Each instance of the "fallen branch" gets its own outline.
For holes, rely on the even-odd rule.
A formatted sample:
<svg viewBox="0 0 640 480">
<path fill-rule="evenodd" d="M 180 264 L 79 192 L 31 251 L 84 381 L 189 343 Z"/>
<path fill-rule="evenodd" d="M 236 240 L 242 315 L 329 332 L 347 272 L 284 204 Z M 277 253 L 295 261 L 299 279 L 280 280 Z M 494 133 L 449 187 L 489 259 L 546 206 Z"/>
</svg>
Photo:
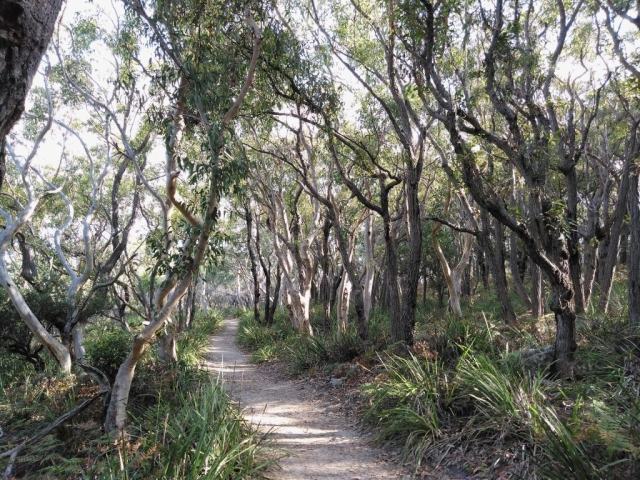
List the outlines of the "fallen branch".
<svg viewBox="0 0 640 480">
<path fill-rule="evenodd" d="M 26 439 L 23 443 L 11 449 L 0 454 L 0 459 L 10 457 L 9 464 L 6 469 L 4 475 L 4 480 L 9 480 L 17 457 L 26 447 L 38 441 L 65 422 L 83 411 L 93 403 L 93 402 L 107 393 L 106 391 L 102 391 L 91 398 L 86 400 L 73 409 L 66 412 L 51 423 L 37 432 L 30 438 Z"/>
</svg>

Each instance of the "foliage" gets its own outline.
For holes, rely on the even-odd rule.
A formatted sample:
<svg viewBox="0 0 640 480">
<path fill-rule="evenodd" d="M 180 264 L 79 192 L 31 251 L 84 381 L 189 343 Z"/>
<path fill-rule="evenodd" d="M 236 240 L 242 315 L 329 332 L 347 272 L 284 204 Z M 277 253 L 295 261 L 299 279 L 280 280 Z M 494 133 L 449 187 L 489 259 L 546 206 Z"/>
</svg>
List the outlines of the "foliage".
<svg viewBox="0 0 640 480">
<path fill-rule="evenodd" d="M 120 365 L 128 355 L 131 348 L 131 343 L 133 339 L 133 334 L 115 326 L 103 331 L 96 331 L 94 336 L 86 342 L 87 359 L 90 364 L 105 373 L 111 382 L 114 380 Z"/>
<path fill-rule="evenodd" d="M 125 479 L 166 478 L 194 479 L 253 478 L 269 464 L 262 459 L 262 439 L 260 435 L 248 432 L 248 428 L 229 399 L 224 387 L 209 375 L 194 381 L 188 367 L 178 370 L 172 391 L 164 392 L 155 407 L 148 410 L 133 423 L 131 443 L 118 446 L 108 453 L 104 464 L 97 469 L 101 479 Z"/>
<path fill-rule="evenodd" d="M 262 455 L 262 437 L 248 429 L 223 387 L 200 365 L 209 344 L 209 336 L 219 327 L 221 316 L 215 311 L 205 315 L 198 313 L 189 334 L 179 338 L 181 358 L 177 365 L 169 365 L 150 355 L 138 366 L 139 376 L 132 389 L 129 408 L 134 417 L 128 428 L 129 438 L 127 442 L 113 445 L 99 428 L 104 407 L 99 402 L 43 439 L 19 457 L 14 471 L 16 475 L 43 478 L 247 478 L 257 477 L 267 464 Z M 34 374 L 29 372 L 24 362 L 7 362 L 3 356 L 0 360 L 0 417 L 5 438 L 18 440 L 34 432 L 97 391 L 88 378 L 78 382 L 75 378 L 59 378 L 50 369 Z M 119 365 L 119 358 L 129 352 L 132 334 L 120 328 L 102 328 L 99 324 L 85 330 L 88 360 L 111 376 Z M 14 440 L 3 442 L 3 450 L 11 447 Z M 7 466 L 3 459 L 0 470 Z"/>
<path fill-rule="evenodd" d="M 362 392 L 369 401 L 365 419 L 377 428 L 379 440 L 393 440 L 402 444 L 404 455 L 419 464 L 425 457 L 441 462 L 443 453 L 458 445 L 468 451 L 465 463 L 476 471 L 486 469 L 482 478 L 498 476 L 497 464 L 505 462 L 516 475 L 528 478 L 534 473 L 542 478 L 631 478 L 640 454 L 640 439 L 637 435 L 640 377 L 628 374 L 640 367 L 632 344 L 626 343 L 622 354 L 612 355 L 610 345 L 625 339 L 624 329 L 616 331 L 616 319 L 601 320 L 586 330 L 581 351 L 581 363 L 592 375 L 568 384 L 546 378 L 547 372 L 532 370 L 520 362 L 514 362 L 510 353 L 504 349 L 513 338 L 527 337 L 526 330 L 497 330 L 491 321 L 483 322 L 491 342 L 482 341 L 465 341 L 465 332 L 481 329 L 482 325 L 469 320 L 446 319 L 447 326 L 442 327 L 444 340 L 418 342 L 415 355 L 383 358 L 383 369 L 373 382 L 363 385 Z M 442 345 L 457 344 L 459 355 L 442 357 Z M 508 452 L 520 448 L 519 460 Z"/>
</svg>

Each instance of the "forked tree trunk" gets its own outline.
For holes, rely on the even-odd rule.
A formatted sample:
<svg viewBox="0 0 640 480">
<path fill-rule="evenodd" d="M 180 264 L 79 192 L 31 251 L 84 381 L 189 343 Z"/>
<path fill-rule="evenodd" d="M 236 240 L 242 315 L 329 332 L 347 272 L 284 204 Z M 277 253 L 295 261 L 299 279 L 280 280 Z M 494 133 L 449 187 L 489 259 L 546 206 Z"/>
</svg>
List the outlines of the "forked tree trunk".
<svg viewBox="0 0 640 480">
<path fill-rule="evenodd" d="M 431 231 L 432 244 L 441 265 L 449 294 L 449 306 L 453 314 L 458 318 L 462 318 L 463 314 L 460 303 L 462 277 L 471 257 L 471 252 L 473 244 L 473 236 L 468 233 L 462 233 L 462 255 L 457 265 L 452 270 L 439 242 L 437 234 L 442 225 L 437 221 Z M 451 186 L 450 184 L 443 211 L 444 216 L 448 215 L 451 199 Z"/>
<path fill-rule="evenodd" d="M 176 330 L 171 324 L 166 330 L 163 335 L 158 336 L 158 343 L 157 350 L 159 359 L 166 362 L 177 362 L 178 356 L 176 337 Z"/>
</svg>

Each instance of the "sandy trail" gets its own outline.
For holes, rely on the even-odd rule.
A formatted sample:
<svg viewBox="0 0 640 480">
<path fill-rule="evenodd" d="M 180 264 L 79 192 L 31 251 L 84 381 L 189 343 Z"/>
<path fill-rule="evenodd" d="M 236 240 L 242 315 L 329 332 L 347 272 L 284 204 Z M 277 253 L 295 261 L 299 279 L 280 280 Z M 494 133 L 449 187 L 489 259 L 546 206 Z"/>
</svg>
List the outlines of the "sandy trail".
<svg viewBox="0 0 640 480">
<path fill-rule="evenodd" d="M 271 431 L 269 436 L 275 447 L 291 453 L 269 472 L 270 478 L 285 480 L 323 479 L 332 480 L 409 479 L 413 477 L 379 459 L 380 452 L 366 442 L 361 433 L 332 405 L 313 397 L 313 393 L 304 383 L 276 378 L 274 374 L 251 363 L 249 356 L 240 350 L 236 342 L 237 319 L 228 319 L 221 331 L 212 340 L 212 347 L 208 363 L 209 368 L 222 375 L 234 399 L 240 402 L 244 417 L 260 431 L 265 432 Z"/>
</svg>

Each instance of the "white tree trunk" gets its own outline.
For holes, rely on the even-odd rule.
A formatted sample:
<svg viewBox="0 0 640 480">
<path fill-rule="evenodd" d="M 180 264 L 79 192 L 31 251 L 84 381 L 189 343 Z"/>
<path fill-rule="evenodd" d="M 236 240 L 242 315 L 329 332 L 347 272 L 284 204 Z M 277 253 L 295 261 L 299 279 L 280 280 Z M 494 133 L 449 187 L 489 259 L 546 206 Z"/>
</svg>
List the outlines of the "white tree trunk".
<svg viewBox="0 0 640 480">
<path fill-rule="evenodd" d="M 338 291 L 337 304 L 337 319 L 338 325 L 337 334 L 340 339 L 341 334 L 347 330 L 349 323 L 349 312 L 351 293 L 353 286 L 346 271 L 343 271 L 342 279 L 341 280 Z"/>
<path fill-rule="evenodd" d="M 76 361 L 81 363 L 85 361 L 86 353 L 83 342 L 84 340 L 83 331 L 83 327 L 80 325 L 76 325 L 72 332 L 72 336 L 74 345 L 74 349 Z"/>
<path fill-rule="evenodd" d="M 372 299 L 374 279 L 375 267 L 373 251 L 373 234 L 372 230 L 373 216 L 370 212 L 366 217 L 364 224 L 364 255 L 365 271 L 363 285 L 364 313 L 367 321 L 369 320 L 372 304 Z"/>
<path fill-rule="evenodd" d="M 7 292 L 12 303 L 22 319 L 31 331 L 36 339 L 52 354 L 59 366 L 61 372 L 67 375 L 71 374 L 71 368 L 72 362 L 69 350 L 50 333 L 43 326 L 31 310 L 25 301 L 21 293 L 11 278 L 6 267 L 5 258 L 6 253 L 4 249 L 0 249 L 0 282 Z"/>
</svg>

